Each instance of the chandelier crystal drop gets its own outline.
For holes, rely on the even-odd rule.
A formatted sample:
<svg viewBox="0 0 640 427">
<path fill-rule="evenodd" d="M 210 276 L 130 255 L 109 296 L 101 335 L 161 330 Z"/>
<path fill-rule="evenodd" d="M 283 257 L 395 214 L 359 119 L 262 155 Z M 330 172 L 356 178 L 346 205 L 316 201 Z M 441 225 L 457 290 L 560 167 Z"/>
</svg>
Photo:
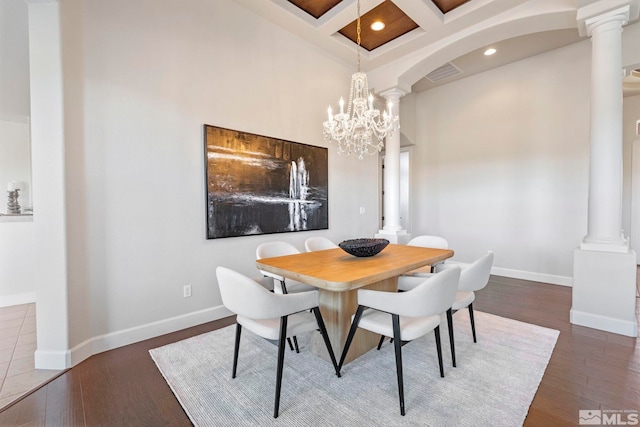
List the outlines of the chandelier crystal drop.
<svg viewBox="0 0 640 427">
<path fill-rule="evenodd" d="M 328 108 L 328 120 L 323 123 L 323 133 L 325 138 L 338 144 L 338 154 L 357 155 L 359 159 L 363 159 L 364 155 L 374 155 L 380 152 L 384 145 L 384 138 L 399 128 L 398 116 L 393 116 L 391 103 L 387 103 L 387 109 L 381 112 L 373 107 L 374 97 L 369 91 L 366 73 L 360 71 L 360 44 L 361 40 L 360 13 L 360 4 L 358 0 L 357 5 L 358 12 L 357 25 L 357 72 L 352 75 L 349 98 L 346 114 L 344 110 L 344 99 L 340 98 L 340 112 L 334 115 L 331 107 Z"/>
</svg>

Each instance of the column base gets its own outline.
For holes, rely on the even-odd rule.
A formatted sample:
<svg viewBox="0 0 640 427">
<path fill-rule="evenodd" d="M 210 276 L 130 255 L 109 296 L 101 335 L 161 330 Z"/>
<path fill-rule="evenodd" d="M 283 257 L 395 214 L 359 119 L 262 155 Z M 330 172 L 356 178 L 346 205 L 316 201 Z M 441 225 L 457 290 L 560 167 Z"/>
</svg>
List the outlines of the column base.
<svg viewBox="0 0 640 427">
<path fill-rule="evenodd" d="M 636 300 L 636 253 L 630 249 L 627 253 L 606 252 L 591 250 L 575 249 L 574 254 L 573 285 L 572 292 L 572 305 L 570 313 L 570 323 L 633 337 L 637 337 Z"/>
<path fill-rule="evenodd" d="M 595 238 L 587 236 L 583 240 L 580 246 L 580 250 L 595 251 L 607 252 L 622 253 L 627 253 L 630 251 L 629 244 L 629 240 L 622 238 L 607 239 L 603 238 Z"/>
<path fill-rule="evenodd" d="M 383 238 L 389 240 L 390 243 L 397 244 L 407 244 L 411 239 L 411 234 L 407 233 L 405 229 L 397 230 L 383 230 L 385 229 L 377 231 L 379 232 L 375 234 L 375 238 Z"/>
</svg>

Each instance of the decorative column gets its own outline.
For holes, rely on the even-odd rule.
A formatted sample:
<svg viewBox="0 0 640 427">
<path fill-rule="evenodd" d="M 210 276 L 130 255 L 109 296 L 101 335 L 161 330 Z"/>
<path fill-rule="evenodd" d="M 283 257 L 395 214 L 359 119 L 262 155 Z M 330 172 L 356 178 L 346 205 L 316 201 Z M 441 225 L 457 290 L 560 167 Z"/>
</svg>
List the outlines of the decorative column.
<svg viewBox="0 0 640 427">
<path fill-rule="evenodd" d="M 397 130 L 385 138 L 384 187 L 384 213 L 383 229 L 379 231 L 376 237 L 386 238 L 392 243 L 407 243 L 411 237 L 402 226 L 400 220 L 400 130 Z M 394 88 L 381 93 L 388 103 L 391 103 L 392 114 L 399 116 L 399 106 L 400 98 L 406 94 L 398 88 Z"/>
<path fill-rule="evenodd" d="M 621 37 L 622 25 L 628 21 L 630 7 L 626 6 L 596 17 L 585 20 L 585 29 L 592 42 L 590 128 L 590 164 L 588 214 L 588 230 L 580 249 L 601 250 L 612 252 L 628 252 L 628 242 L 621 236 L 623 167 L 622 108 L 623 104 L 622 89 Z"/>
<path fill-rule="evenodd" d="M 628 22 L 630 17 L 630 0 L 619 2 L 600 0 L 578 10 L 577 17 L 580 34 L 590 36 L 592 41 L 590 131 L 590 158 L 588 220 L 587 234 L 574 254 L 574 273 L 570 319 L 571 323 L 630 336 L 637 336 L 635 309 L 636 258 L 621 230 L 622 220 L 622 170 L 623 166 L 622 111 L 622 26 Z"/>
</svg>

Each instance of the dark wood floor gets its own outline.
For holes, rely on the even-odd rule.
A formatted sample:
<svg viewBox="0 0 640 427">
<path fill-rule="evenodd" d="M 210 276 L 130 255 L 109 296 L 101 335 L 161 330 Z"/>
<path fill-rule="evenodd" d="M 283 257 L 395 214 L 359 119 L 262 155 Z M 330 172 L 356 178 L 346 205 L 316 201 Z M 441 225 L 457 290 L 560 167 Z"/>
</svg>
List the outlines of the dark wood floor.
<svg viewBox="0 0 640 427">
<path fill-rule="evenodd" d="M 489 286 L 479 292 L 474 307 L 479 310 L 559 330 L 560 336 L 525 422 L 525 426 L 558 426 L 578 424 L 578 409 L 593 409 L 640 410 L 640 347 L 636 339 L 569 324 L 569 311 L 571 304 L 571 288 L 492 276 Z M 233 318 L 227 318 L 99 354 L 91 357 L 0 413 L 0 426 L 189 426 L 190 422 L 148 354 L 149 349 L 232 324 Z"/>
</svg>

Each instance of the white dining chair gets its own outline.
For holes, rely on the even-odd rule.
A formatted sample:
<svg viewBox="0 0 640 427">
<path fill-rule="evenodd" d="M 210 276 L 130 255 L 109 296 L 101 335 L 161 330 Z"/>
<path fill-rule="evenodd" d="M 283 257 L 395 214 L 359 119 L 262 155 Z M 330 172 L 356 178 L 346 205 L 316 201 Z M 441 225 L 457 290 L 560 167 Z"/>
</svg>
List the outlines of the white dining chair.
<svg viewBox="0 0 640 427">
<path fill-rule="evenodd" d="M 455 368 L 456 366 L 454 330 L 453 325 L 452 314 L 456 311 L 463 308 L 468 307 L 473 339 L 474 343 L 477 342 L 473 309 L 473 302 L 475 299 L 475 292 L 484 288 L 488 283 L 494 256 L 492 251 L 488 251 L 488 253 L 470 264 L 458 265 L 461 269 L 460 278 L 457 287 L 456 297 L 450 309 L 446 311 L 451 351 L 452 363 Z M 407 290 L 413 289 L 421 284 L 421 277 L 398 277 L 398 287 Z M 445 263 L 437 266 L 435 276 L 448 269 L 456 267 L 457 264 Z"/>
<path fill-rule="evenodd" d="M 266 289 L 272 292 L 274 291 L 274 283 L 273 278 L 265 276 L 259 276 L 261 277 L 257 277 L 253 278 L 254 281 Z"/>
<path fill-rule="evenodd" d="M 410 290 L 427 278 L 434 274 L 436 265 L 444 263 L 442 260 L 441 262 L 428 266 L 428 270 L 423 267 L 405 273 L 398 277 L 398 291 L 402 292 Z M 407 244 L 407 246 L 412 246 L 442 249 L 448 249 L 448 243 L 446 239 L 442 237 L 433 235 L 422 235 L 412 238 Z M 385 337 L 381 335 L 377 348 L 379 351 L 383 343 Z M 452 352 L 453 366 L 455 366 L 455 356 Z M 446 315 L 450 316 L 452 312 L 448 311 Z"/>
<path fill-rule="evenodd" d="M 268 258 L 273 257 L 297 254 L 301 253 L 297 248 L 288 242 L 280 241 L 271 241 L 260 244 L 256 250 L 256 259 Z M 261 270 L 260 271 L 263 275 L 274 279 L 274 292 L 282 294 L 313 291 L 317 291 L 317 288 L 301 282 L 290 279 L 286 279 L 282 276 Z"/>
<path fill-rule="evenodd" d="M 320 236 L 312 237 L 305 240 L 305 248 L 307 252 L 311 252 L 315 251 L 331 249 L 338 248 L 339 246 L 329 239 L 325 237 Z"/>
<path fill-rule="evenodd" d="M 398 277 L 398 289 L 402 292 L 408 292 L 422 284 L 424 280 L 439 274 L 437 273 L 430 273 L 427 275 L 405 276 Z M 456 367 L 455 343 L 454 338 L 452 314 L 453 316 L 453 310 L 450 306 L 446 311 L 448 330 L 452 363 L 452 367 Z M 386 336 L 381 336 L 377 348 L 379 351 Z M 447 266 L 454 266 L 454 264 L 447 264 Z"/>
<path fill-rule="evenodd" d="M 415 246 L 435 248 L 444 249 L 448 249 L 448 241 L 444 238 L 439 236 L 431 235 L 421 235 L 413 238 L 406 244 L 410 246 Z"/>
<path fill-rule="evenodd" d="M 282 276 L 261 270 L 260 271 L 263 275 L 272 279 L 273 283 L 272 291 L 278 294 L 283 294 L 305 292 L 317 292 L 317 288 L 291 279 L 286 279 Z M 282 241 L 272 241 L 260 244 L 256 250 L 256 258 L 258 259 L 298 254 L 301 252 L 290 243 Z M 299 353 L 299 348 L 296 336 L 292 336 L 288 341 L 291 349 Z"/>
<path fill-rule="evenodd" d="M 278 355 L 276 375 L 276 384 L 274 408 L 274 418 L 278 418 L 284 358 L 285 338 L 319 330 L 323 338 L 333 365 L 336 375 L 340 377 L 334 353 L 328 337 L 325 325 L 319 309 L 319 296 L 317 292 L 306 292 L 282 295 L 270 292 L 253 280 L 239 273 L 224 267 L 217 267 L 216 272 L 223 304 L 227 309 L 236 314 L 236 329 L 232 373 L 232 378 L 236 377 L 237 371 L 239 350 L 242 328 L 246 328 L 257 335 L 268 340 L 278 340 Z"/>
<path fill-rule="evenodd" d="M 440 336 L 441 314 L 451 307 L 455 298 L 457 284 L 460 274 L 460 267 L 453 267 L 424 280 L 421 284 L 409 291 L 398 293 L 361 289 L 357 293 L 358 304 L 338 366 L 338 372 L 341 369 L 357 328 L 359 327 L 384 336 L 393 337 L 395 350 L 396 367 L 400 409 L 401 415 L 405 416 L 402 358 L 402 343 L 414 340 L 434 330 L 440 372 L 440 376 L 444 377 Z"/>
<path fill-rule="evenodd" d="M 443 237 L 432 235 L 421 235 L 413 238 L 406 244 L 409 246 L 414 246 L 430 248 L 444 249 L 448 249 L 448 241 Z M 442 261 L 429 266 L 429 270 L 427 271 L 423 268 L 421 268 L 405 273 L 404 276 L 417 276 L 428 277 L 431 273 L 435 272 L 435 266 L 441 263 L 445 263 Z"/>
<path fill-rule="evenodd" d="M 473 302 L 475 299 L 475 293 L 485 287 L 488 283 L 494 258 L 493 251 L 487 251 L 489 252 L 472 263 L 462 267 L 455 300 L 452 306 L 454 312 L 463 308 L 468 307 L 474 344 L 477 342 L 473 308 Z M 444 264 L 437 269 L 443 271 L 449 268 L 449 264 Z M 453 331 L 453 324 L 449 327 Z"/>
</svg>

